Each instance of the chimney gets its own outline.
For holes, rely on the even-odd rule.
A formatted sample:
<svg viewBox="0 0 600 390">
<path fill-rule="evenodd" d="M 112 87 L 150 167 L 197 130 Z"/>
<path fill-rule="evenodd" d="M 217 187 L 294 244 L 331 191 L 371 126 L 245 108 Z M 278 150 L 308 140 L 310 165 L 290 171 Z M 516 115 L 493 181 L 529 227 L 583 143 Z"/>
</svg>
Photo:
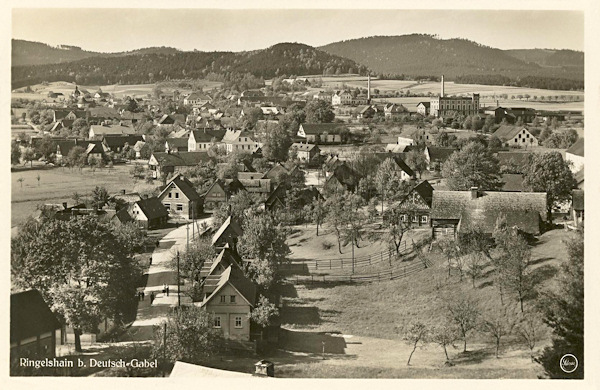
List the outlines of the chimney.
<svg viewBox="0 0 600 390">
<path fill-rule="evenodd" d="M 471 195 L 471 199 L 477 199 L 479 194 L 478 193 L 478 187 L 471 187 L 470 189 Z"/>
<path fill-rule="evenodd" d="M 62 204 L 64 209 L 66 210 L 68 207 L 68 206 L 67 202 L 63 202 Z"/>
<path fill-rule="evenodd" d="M 442 75 L 441 78 L 441 93 L 440 97 L 444 97 L 445 92 L 444 89 L 444 75 Z"/>
<path fill-rule="evenodd" d="M 370 73 L 368 74 L 368 78 L 367 95 L 367 103 L 369 103 L 369 105 L 371 100 L 370 89 Z"/>
<path fill-rule="evenodd" d="M 126 190 L 124 189 L 121 190 L 122 195 L 125 195 L 126 194 Z"/>
</svg>

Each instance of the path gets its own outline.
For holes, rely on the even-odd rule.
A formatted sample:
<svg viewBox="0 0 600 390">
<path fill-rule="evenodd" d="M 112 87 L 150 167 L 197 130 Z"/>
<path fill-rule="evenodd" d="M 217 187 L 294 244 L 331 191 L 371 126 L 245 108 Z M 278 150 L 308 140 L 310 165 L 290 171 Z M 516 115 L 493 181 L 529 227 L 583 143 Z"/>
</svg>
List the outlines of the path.
<svg viewBox="0 0 600 390">
<path fill-rule="evenodd" d="M 187 238 L 189 232 L 190 244 L 193 240 L 191 223 L 182 226 L 170 232 L 159 241 L 159 245 L 152 254 L 152 262 L 146 274 L 147 278 L 144 290 L 145 297 L 138 305 L 136 319 L 131 326 L 130 331 L 131 339 L 139 341 L 153 339 L 153 326 L 159 324 L 166 318 L 172 307 L 177 306 L 179 292 L 177 286 L 177 272 L 170 267 L 170 263 L 175 257 L 178 251 L 183 254 L 186 248 Z M 191 304 L 191 298 L 182 293 L 181 298 L 181 304 Z M 212 217 L 196 221 L 198 227 L 203 221 L 210 225 Z M 169 294 L 163 293 L 164 284 L 169 285 Z M 155 298 L 151 304 L 150 297 L 152 293 Z M 195 230 L 195 237 L 199 233 Z"/>
</svg>

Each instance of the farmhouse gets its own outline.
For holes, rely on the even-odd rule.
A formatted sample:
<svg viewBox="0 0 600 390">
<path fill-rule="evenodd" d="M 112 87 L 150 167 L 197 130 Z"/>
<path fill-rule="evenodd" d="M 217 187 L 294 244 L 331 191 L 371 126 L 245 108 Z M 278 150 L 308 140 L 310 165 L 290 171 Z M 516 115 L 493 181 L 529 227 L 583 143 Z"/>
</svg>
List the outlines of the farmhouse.
<svg viewBox="0 0 600 390">
<path fill-rule="evenodd" d="M 200 107 L 205 104 L 211 101 L 212 99 L 207 95 L 200 92 L 193 92 L 188 96 L 184 98 L 183 103 L 187 106 Z"/>
<path fill-rule="evenodd" d="M 256 298 L 256 287 L 250 280 L 246 278 L 240 269 L 230 265 L 219 277 L 215 284 L 210 283 L 206 280 L 203 287 L 205 297 L 202 302 L 196 303 L 197 306 L 204 308 L 213 315 L 214 321 L 214 328 L 220 329 L 225 339 L 250 341 L 250 313 L 255 304 Z"/>
<path fill-rule="evenodd" d="M 192 183 L 182 175 L 178 174 L 172 178 L 158 196 L 159 201 L 163 204 L 170 216 L 175 216 L 190 220 L 196 218 L 202 211 L 203 201 L 194 188 Z"/>
<path fill-rule="evenodd" d="M 385 118 L 391 118 L 396 117 L 400 115 L 408 113 L 408 109 L 402 105 L 393 103 L 389 103 L 384 106 L 383 110 Z"/>
<path fill-rule="evenodd" d="M 333 173 L 329 177 L 324 185 L 323 190 L 330 193 L 335 192 L 347 190 L 353 193 L 357 186 L 360 179 L 360 175 L 354 170 L 344 163 L 334 169 Z"/>
<path fill-rule="evenodd" d="M 55 315 L 46 303 L 38 290 L 29 290 L 27 291 L 11 294 L 10 305 L 10 355 L 11 363 L 16 364 L 20 358 L 25 357 L 32 359 L 37 359 L 52 358 L 56 356 L 56 330 L 61 329 L 61 325 Z"/>
<path fill-rule="evenodd" d="M 208 149 L 222 140 L 226 133 L 225 131 L 221 130 L 194 130 L 190 132 L 187 147 L 189 151 L 208 151 Z"/>
<path fill-rule="evenodd" d="M 297 135 L 302 138 L 306 139 L 307 143 L 322 144 L 338 144 L 342 142 L 341 133 L 345 128 L 343 124 L 333 123 L 315 123 L 311 124 L 307 123 L 302 123 L 299 127 Z"/>
<path fill-rule="evenodd" d="M 417 104 L 417 108 L 416 112 L 421 115 L 424 116 L 428 116 L 430 113 L 430 109 L 431 103 L 429 102 L 420 102 Z"/>
<path fill-rule="evenodd" d="M 523 123 L 528 123 L 532 122 L 536 115 L 535 110 L 528 108 L 519 108 L 515 107 L 509 108 L 501 107 L 497 107 L 493 110 L 493 114 L 495 119 L 495 123 L 500 123 L 504 120 L 510 124 L 515 124 L 520 118 Z"/>
<path fill-rule="evenodd" d="M 418 226 L 430 226 L 430 218 L 433 194 L 434 189 L 426 179 L 413 188 L 398 204 L 397 208 L 401 213 L 401 219 L 403 222 Z"/>
<path fill-rule="evenodd" d="M 127 146 L 131 148 L 139 141 L 143 141 L 143 137 L 140 135 L 131 135 L 129 136 L 104 136 L 102 142 L 105 147 L 110 151 L 114 152 L 119 153 Z"/>
<path fill-rule="evenodd" d="M 201 281 L 210 276 L 220 275 L 230 266 L 240 269 L 243 262 L 241 258 L 237 252 L 228 247 L 224 247 L 219 253 L 215 259 L 211 260 L 207 259 L 203 264 L 201 269 L 200 274 Z"/>
<path fill-rule="evenodd" d="M 454 235 L 474 229 L 480 229 L 483 233 L 492 235 L 499 217 L 504 217 L 509 227 L 515 227 L 528 234 L 537 235 L 542 234 L 547 217 L 547 193 L 521 192 L 503 192 L 481 191 L 476 188 L 466 191 L 444 191 L 434 190 L 433 195 L 431 216 L 433 237 L 449 234 Z"/>
<path fill-rule="evenodd" d="M 149 167 L 155 179 L 160 179 L 164 177 L 169 173 L 176 173 L 180 168 L 193 166 L 210 161 L 210 158 L 207 152 L 180 152 L 174 153 L 158 152 L 154 152 L 149 159 Z"/>
<path fill-rule="evenodd" d="M 117 125 L 113 126 L 105 125 L 91 125 L 89 132 L 89 139 L 101 139 L 105 136 L 116 135 L 135 135 L 136 133 L 135 128 L 131 127 Z"/>
<path fill-rule="evenodd" d="M 245 131 L 239 130 L 227 130 L 223 137 L 222 141 L 225 145 L 227 154 L 237 151 L 252 153 L 256 151 L 261 145 L 259 142 L 254 140 L 254 136 L 250 133 Z"/>
<path fill-rule="evenodd" d="M 137 225 L 141 228 L 150 230 L 155 229 L 159 229 L 165 227 L 167 223 L 168 215 L 167 210 L 157 197 L 151 197 L 149 198 L 140 200 L 130 205 L 128 211 Z"/>
<path fill-rule="evenodd" d="M 244 190 L 244 186 L 236 179 L 227 182 L 217 179 L 209 188 L 206 193 L 202 195 L 203 201 L 203 210 L 206 212 L 213 212 L 220 208 L 224 204 L 228 203 L 229 199 L 236 193 L 241 190 Z"/>
<path fill-rule="evenodd" d="M 572 163 L 571 169 L 574 174 L 584 168 L 584 138 L 580 138 L 566 151 L 565 156 L 565 160 Z"/>
<path fill-rule="evenodd" d="M 433 136 L 428 130 L 422 129 L 410 129 L 405 131 L 398 136 L 397 145 L 414 145 L 419 143 L 423 143 L 430 144 L 433 140 Z"/>
<path fill-rule="evenodd" d="M 538 142 L 537 138 L 530 133 L 525 127 L 520 127 L 507 125 L 503 125 L 498 128 L 492 135 L 498 138 L 502 142 L 503 146 L 522 148 L 533 147 L 538 147 Z"/>
<path fill-rule="evenodd" d="M 188 150 L 188 146 L 189 138 L 167 138 L 165 142 L 165 152 L 169 153 L 170 152 L 174 153 L 179 152 L 187 152 Z"/>
<path fill-rule="evenodd" d="M 314 144 L 302 143 L 294 143 L 291 145 L 291 149 L 295 149 L 297 154 L 297 158 L 301 161 L 307 163 L 311 161 L 320 154 L 320 150 L 318 146 Z"/>
</svg>

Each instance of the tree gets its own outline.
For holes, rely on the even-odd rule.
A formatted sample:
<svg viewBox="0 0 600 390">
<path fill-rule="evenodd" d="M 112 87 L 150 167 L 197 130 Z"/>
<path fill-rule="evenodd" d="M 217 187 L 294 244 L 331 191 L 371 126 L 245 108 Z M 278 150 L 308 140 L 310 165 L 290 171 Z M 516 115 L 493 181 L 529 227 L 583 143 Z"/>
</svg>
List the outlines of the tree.
<svg viewBox="0 0 600 390">
<path fill-rule="evenodd" d="M 413 355 L 420 343 L 424 343 L 428 333 L 427 326 L 423 323 L 418 321 L 409 325 L 403 332 L 403 339 L 409 344 L 413 347 L 407 362 L 407 366 L 409 366 Z"/>
<path fill-rule="evenodd" d="M 450 360 L 448 355 L 447 348 L 449 345 L 456 349 L 455 342 L 459 336 L 458 332 L 455 326 L 446 320 L 439 325 L 433 328 L 430 335 L 431 340 L 439 345 L 443 348 L 447 363 Z"/>
<path fill-rule="evenodd" d="M 422 174 L 428 167 L 428 163 L 423 151 L 420 147 L 417 149 L 413 149 L 409 151 L 406 155 L 405 161 L 408 166 L 412 168 L 415 172 L 419 173 L 419 178 L 421 178 Z"/>
<path fill-rule="evenodd" d="M 583 378 L 584 372 L 584 246 L 583 233 L 578 233 L 575 237 L 565 242 L 567 248 L 568 260 L 561 268 L 558 291 L 546 293 L 541 306 L 544 308 L 544 316 L 543 320 L 553 331 L 552 345 L 545 348 L 539 360 L 548 375 L 553 378 L 571 379 L 576 378 Z M 558 363 L 562 357 L 568 353 L 575 355 L 580 365 L 575 372 L 568 374 L 561 370 Z"/>
<path fill-rule="evenodd" d="M 500 250 L 500 254 L 496 262 L 496 266 L 500 275 L 499 282 L 510 292 L 515 294 L 520 304 L 521 312 L 524 312 L 524 301 L 530 294 L 533 290 L 533 282 L 530 265 L 531 253 L 526 240 L 520 235 L 516 229 L 510 229 L 504 228 L 495 233 L 496 246 Z"/>
<path fill-rule="evenodd" d="M 519 338 L 527 347 L 530 351 L 532 362 L 534 359 L 534 349 L 544 337 L 546 333 L 546 327 L 536 312 L 527 311 L 521 315 L 516 325 L 516 331 Z"/>
<path fill-rule="evenodd" d="M 467 352 L 467 337 L 477 326 L 477 321 L 480 314 L 477 301 L 467 296 L 460 296 L 451 301 L 447 306 L 448 314 L 448 320 L 452 321 L 457 326 L 460 336 L 464 342 L 464 347 L 463 352 Z"/>
<path fill-rule="evenodd" d="M 158 359 L 165 359 L 164 363 L 172 363 L 179 360 L 189 363 L 196 364 L 202 363 L 204 359 L 212 355 L 217 351 L 221 338 L 221 333 L 218 329 L 214 327 L 214 318 L 212 314 L 201 308 L 191 305 L 171 312 L 168 316 L 166 321 L 155 327 L 154 333 L 155 337 L 153 356 Z"/>
<path fill-rule="evenodd" d="M 393 244 L 396 254 L 400 254 L 400 247 L 404 234 L 412 228 L 412 214 L 411 210 L 402 210 L 394 208 L 384 211 L 384 223 L 386 227 L 386 238 Z"/>
<path fill-rule="evenodd" d="M 452 276 L 451 275 L 451 269 L 456 266 L 461 256 L 460 251 L 454 239 L 445 238 L 438 241 L 440 247 L 442 252 L 446 258 L 447 262 L 448 277 Z M 461 282 L 462 280 L 462 267 L 456 267 L 459 269 L 461 276 Z"/>
<path fill-rule="evenodd" d="M 490 150 L 478 142 L 471 142 L 459 151 L 453 153 L 443 165 L 442 172 L 442 176 L 447 179 L 447 186 L 452 190 L 468 190 L 474 186 L 481 190 L 495 190 L 500 188 L 501 182 L 499 178 L 500 167 L 498 159 L 494 156 Z"/>
<path fill-rule="evenodd" d="M 205 262 L 215 258 L 217 253 L 215 249 L 211 244 L 210 240 L 206 238 L 201 238 L 191 243 L 188 249 L 180 254 L 179 269 L 182 276 L 189 279 L 194 287 L 191 292 L 193 301 L 204 297 L 197 296 L 197 285 L 200 281 L 200 272 Z M 177 271 L 177 258 L 175 255 L 170 263 L 170 268 Z"/>
<path fill-rule="evenodd" d="M 258 325 L 262 328 L 265 328 L 271 324 L 274 318 L 278 316 L 279 312 L 277 308 L 274 304 L 270 303 L 268 299 L 264 296 L 260 295 L 257 303 L 253 310 L 251 311 L 250 316 L 251 321 Z"/>
<path fill-rule="evenodd" d="M 88 123 L 85 119 L 81 118 L 78 118 L 73 122 L 72 127 L 72 131 L 76 137 L 77 136 L 87 138 L 89 134 L 89 131 L 90 127 Z"/>
<path fill-rule="evenodd" d="M 493 242 L 480 230 L 476 228 L 463 232 L 459 237 L 459 242 L 460 254 L 466 258 L 465 265 L 467 274 L 471 277 L 473 287 L 474 289 L 476 279 L 482 275 L 485 264 L 485 258 L 490 258 L 489 250 Z"/>
<path fill-rule="evenodd" d="M 98 207 L 98 209 L 102 209 L 102 207 L 108 203 L 110 199 L 110 194 L 109 196 L 108 192 L 105 187 L 102 187 L 96 186 L 94 190 L 92 192 L 92 198 L 94 206 Z"/>
<path fill-rule="evenodd" d="M 315 223 L 316 227 L 316 235 L 319 236 L 319 227 L 323 222 L 323 221 L 326 216 L 326 212 L 327 210 L 324 203 L 318 198 L 316 202 L 312 202 L 308 204 L 304 207 L 306 215 L 307 215 L 309 220 Z"/>
<path fill-rule="evenodd" d="M 24 150 L 23 154 L 23 158 L 26 162 L 30 162 L 30 166 L 32 167 L 33 160 L 35 160 L 36 156 L 34 151 L 32 148 L 28 147 Z"/>
<path fill-rule="evenodd" d="M 132 283 L 142 274 L 137 262 L 131 257 L 131 252 L 113 232 L 109 225 L 92 216 L 85 216 L 65 221 L 51 220 L 40 222 L 30 220 L 21 227 L 17 236 L 11 242 L 11 269 L 12 279 L 19 288 L 36 288 L 67 324 L 74 328 L 77 351 L 81 351 L 80 336 L 81 332 L 94 329 L 99 317 L 112 319 L 117 323 L 122 323 L 125 317 L 136 305 L 135 295 L 136 283 Z"/>
<path fill-rule="evenodd" d="M 286 231 L 280 223 L 272 216 L 268 214 L 258 214 L 248 216 L 243 224 L 243 235 L 239 238 L 238 249 L 241 256 L 253 260 L 246 271 L 249 277 L 257 284 L 267 290 L 277 278 L 277 266 L 288 261 L 288 257 L 290 250 L 286 242 Z"/>
<path fill-rule="evenodd" d="M 491 136 L 488 145 L 489 150 L 495 151 L 502 148 L 502 142 L 498 137 L 494 136 Z"/>
<path fill-rule="evenodd" d="M 84 165 L 85 165 L 87 156 L 86 156 L 84 147 L 79 146 L 74 146 L 69 152 L 67 156 L 67 162 L 70 167 L 77 167 L 81 170 Z"/>
<path fill-rule="evenodd" d="M 331 102 L 324 100 L 313 100 L 307 104 L 304 111 L 306 116 L 305 119 L 306 123 L 331 123 L 335 119 L 335 115 L 332 107 Z"/>
<path fill-rule="evenodd" d="M 56 145 L 52 140 L 50 136 L 44 136 L 37 145 L 34 150 L 35 150 L 36 154 L 41 156 L 48 161 L 50 161 L 52 155 L 56 153 Z"/>
<path fill-rule="evenodd" d="M 492 337 L 495 343 L 495 357 L 499 359 L 499 350 L 501 341 L 503 337 L 509 335 L 512 331 L 516 322 L 516 318 L 508 306 L 504 306 L 499 310 L 485 315 L 481 325 L 481 331 Z"/>
<path fill-rule="evenodd" d="M 20 163 L 21 154 L 21 150 L 19 145 L 16 141 L 12 141 L 11 144 L 11 164 L 16 165 Z"/>
<path fill-rule="evenodd" d="M 551 223 L 552 219 L 552 209 L 559 204 L 570 199 L 572 189 L 576 186 L 576 182 L 570 169 L 568 162 L 564 160 L 559 152 L 550 152 L 541 154 L 529 154 L 524 170 L 524 185 L 531 191 L 547 193 L 547 214 L 548 222 Z"/>
</svg>

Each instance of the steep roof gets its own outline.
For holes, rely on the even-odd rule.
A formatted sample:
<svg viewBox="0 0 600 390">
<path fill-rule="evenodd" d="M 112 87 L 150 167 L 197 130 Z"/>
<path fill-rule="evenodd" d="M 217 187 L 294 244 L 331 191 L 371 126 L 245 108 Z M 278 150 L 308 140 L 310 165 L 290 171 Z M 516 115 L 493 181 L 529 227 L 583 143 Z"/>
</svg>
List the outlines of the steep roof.
<svg viewBox="0 0 600 390">
<path fill-rule="evenodd" d="M 180 148 L 187 148 L 188 146 L 188 138 L 167 138 L 166 141 L 170 148 L 175 148 L 173 147 Z"/>
<path fill-rule="evenodd" d="M 436 219 L 460 220 L 459 229 L 466 229 L 477 226 L 487 233 L 493 232 L 498 217 L 503 214 L 509 226 L 515 226 L 528 233 L 539 234 L 539 219 L 546 221 L 547 203 L 547 193 L 517 192 L 506 192 L 478 191 L 478 198 L 472 199 L 471 191 L 444 191 L 434 190 L 433 195 L 431 218 Z"/>
<path fill-rule="evenodd" d="M 264 174 L 264 178 L 273 179 L 271 180 L 276 180 L 281 173 L 286 172 L 284 173 L 289 173 L 289 171 L 282 164 L 278 163 L 272 167 Z"/>
<path fill-rule="evenodd" d="M 415 176 L 415 172 L 407 165 L 401 157 L 396 154 L 395 154 L 388 152 L 385 152 L 381 153 L 374 153 L 374 156 L 380 160 L 380 162 L 386 161 L 384 160 L 388 158 L 389 158 L 393 160 L 398 166 L 403 171 L 410 176 Z"/>
<path fill-rule="evenodd" d="M 118 135 L 116 136 L 108 135 L 103 137 L 103 143 L 111 149 L 116 148 L 123 148 L 126 142 L 131 148 L 139 141 L 143 141 L 143 137 L 140 135 Z"/>
<path fill-rule="evenodd" d="M 343 163 L 335 168 L 332 174 L 327 182 L 335 178 L 340 183 L 349 189 L 354 189 L 358 184 L 360 179 L 360 175 L 354 170 L 347 165 L 348 164 Z"/>
<path fill-rule="evenodd" d="M 230 266 L 240 269 L 241 259 L 236 252 L 229 248 L 223 248 L 212 262 L 210 261 L 205 261 L 201 269 L 200 273 L 200 277 L 203 278 L 210 276 L 214 274 L 218 266 L 221 265 L 225 269 Z"/>
<path fill-rule="evenodd" d="M 133 220 L 129 213 L 128 212 L 126 206 L 118 211 L 117 211 L 113 217 L 114 219 L 118 219 L 121 223 L 127 223 L 133 221 Z"/>
<path fill-rule="evenodd" d="M 210 157 L 207 152 L 182 152 L 174 153 L 158 152 L 154 152 L 153 155 L 159 164 L 164 167 L 167 166 L 193 166 L 198 164 L 204 162 L 210 161 Z"/>
<path fill-rule="evenodd" d="M 401 203 L 410 198 L 411 194 L 414 192 L 418 193 L 419 195 L 425 202 L 430 208 L 432 205 L 433 192 L 434 190 L 430 183 L 426 179 L 412 189 L 400 202 Z"/>
<path fill-rule="evenodd" d="M 229 284 L 234 287 L 251 306 L 254 306 L 256 299 L 256 287 L 250 280 L 246 278 L 241 270 L 230 265 L 221 275 L 218 284 L 212 294 L 204 299 L 201 306 L 204 306 L 210 302 L 219 292 L 225 285 Z"/>
<path fill-rule="evenodd" d="M 571 147 L 566 150 L 566 153 L 568 153 L 583 157 L 584 157 L 584 138 L 579 138 Z"/>
<path fill-rule="evenodd" d="M 165 187 L 158 196 L 160 199 L 164 193 L 172 186 L 176 186 L 180 191 L 184 193 L 187 198 L 191 201 L 196 201 L 202 198 L 200 196 L 195 190 L 193 184 L 186 178 L 180 174 L 177 174 L 167 183 Z"/>
<path fill-rule="evenodd" d="M 14 342 L 39 335 L 48 332 L 52 332 L 62 327 L 57 318 L 46 303 L 38 290 L 29 290 L 19 293 L 11 294 L 10 317 L 10 341 Z"/>
<path fill-rule="evenodd" d="M 306 135 L 307 134 L 321 134 L 326 132 L 329 134 L 337 134 L 345 127 L 344 124 L 334 123 L 303 123 L 301 125 Z"/>
<path fill-rule="evenodd" d="M 226 133 L 226 130 L 193 130 L 192 132 L 194 136 L 195 142 L 211 142 L 215 138 L 217 142 L 222 141 Z"/>
<path fill-rule="evenodd" d="M 430 146 L 425 147 L 428 149 L 430 158 L 431 161 L 440 162 L 444 162 L 457 150 L 453 148 L 449 148 Z"/>
<path fill-rule="evenodd" d="M 240 237 L 243 233 L 243 231 L 237 222 L 233 221 L 231 216 L 229 216 L 226 220 L 221 226 L 218 230 L 213 237 L 212 241 L 212 245 L 215 245 L 220 239 L 228 228 L 232 229 L 234 234 Z"/>
<path fill-rule="evenodd" d="M 523 174 L 501 174 L 501 180 L 503 183 L 501 190 L 508 192 L 521 192 L 526 191 L 523 182 L 524 178 Z"/>
<path fill-rule="evenodd" d="M 96 136 L 107 135 L 133 135 L 137 132 L 131 127 L 117 125 L 117 126 L 96 125 L 92 125 L 90 128 Z"/>
<path fill-rule="evenodd" d="M 135 203 L 137 204 L 148 219 L 152 219 L 164 217 L 167 217 L 168 215 L 167 209 L 164 206 L 156 197 L 152 197 L 140 200 Z"/>
<path fill-rule="evenodd" d="M 505 141 L 509 140 L 515 137 L 520 131 L 524 129 L 524 127 L 513 126 L 509 125 L 502 125 L 491 135 Z"/>
<path fill-rule="evenodd" d="M 579 211 L 584 210 L 584 190 L 573 190 L 572 193 L 572 205 L 573 209 Z"/>
</svg>

